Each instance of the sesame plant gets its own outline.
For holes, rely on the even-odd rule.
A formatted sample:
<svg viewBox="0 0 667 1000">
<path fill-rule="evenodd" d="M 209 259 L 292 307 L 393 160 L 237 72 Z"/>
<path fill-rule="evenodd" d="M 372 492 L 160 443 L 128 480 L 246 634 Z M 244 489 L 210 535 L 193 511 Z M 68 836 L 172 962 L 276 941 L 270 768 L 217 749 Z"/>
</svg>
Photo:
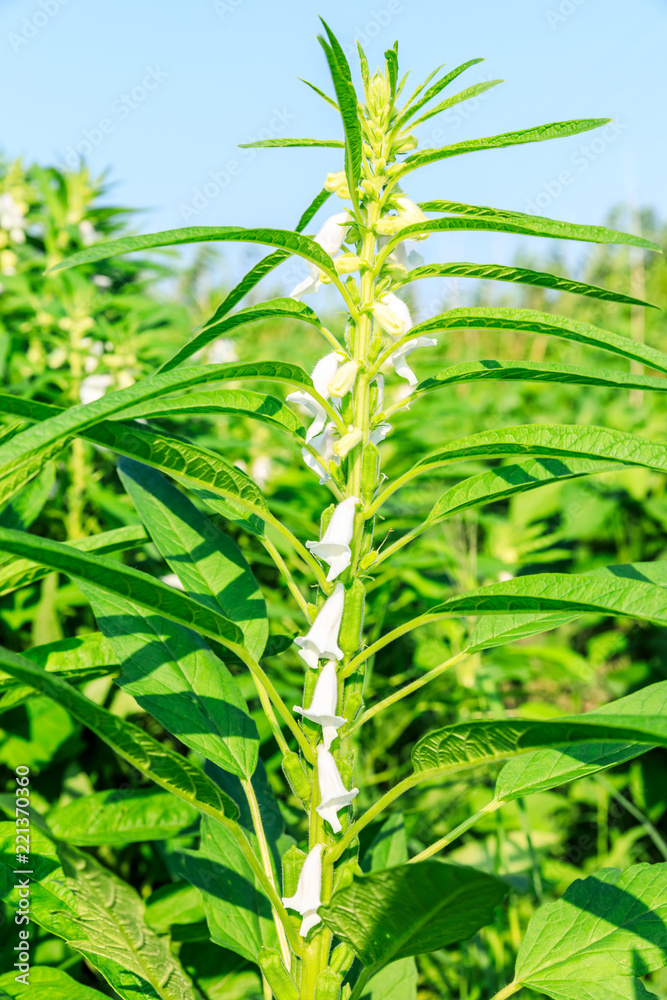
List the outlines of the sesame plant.
<svg viewBox="0 0 667 1000">
<path fill-rule="evenodd" d="M 33 426 L 9 433 L 0 445 L 0 496 L 6 503 L 73 440 L 83 439 L 120 455 L 118 473 L 151 542 L 172 570 L 174 586 L 105 554 L 102 532 L 95 552 L 0 525 L 0 545 L 19 575 L 43 567 L 69 575 L 84 593 L 119 666 L 117 682 L 174 739 L 161 741 L 79 691 L 79 682 L 90 677 L 89 638 L 45 671 L 34 658 L 0 650 L 5 685 L 48 695 L 162 792 L 153 797 L 129 791 L 120 804 L 102 792 L 82 801 L 112 831 L 121 805 L 144 831 L 171 822 L 176 831 L 199 822 L 199 842 L 178 852 L 183 874 L 203 899 L 207 939 L 260 968 L 266 1000 L 416 999 L 415 957 L 461 943 L 497 920 L 509 883 L 483 869 L 448 862 L 441 855 L 477 822 L 515 802 L 667 745 L 666 682 L 659 682 L 588 713 L 545 720 L 499 715 L 461 719 L 422 736 L 412 749 L 412 768 L 401 779 L 359 788 L 364 734 L 369 723 L 478 653 L 592 614 L 667 625 L 667 573 L 661 560 L 603 567 L 584 573 L 529 573 L 451 594 L 428 611 L 387 631 L 364 612 L 368 596 L 414 539 L 464 511 L 564 481 L 620 469 L 667 471 L 666 444 L 602 426 L 531 423 L 476 432 L 441 444 L 399 475 L 381 458 L 398 413 L 466 383 L 542 382 L 663 393 L 667 353 L 588 323 L 536 310 L 501 307 L 454 308 L 414 324 L 403 292 L 412 282 L 429 277 L 483 278 L 572 293 L 639 309 L 649 305 L 636 297 L 529 268 L 459 262 L 414 265 L 405 243 L 450 231 L 490 231 L 659 249 L 641 236 L 436 198 L 416 206 L 406 191 L 411 172 L 459 155 L 572 135 L 605 125 L 606 119 L 567 121 L 419 151 L 419 125 L 500 81 L 480 82 L 447 98 L 446 89 L 479 59 L 430 77 L 410 94 L 394 46 L 373 76 L 360 48 L 361 99 L 341 46 L 326 24 L 321 40 L 335 96 L 316 90 L 341 120 L 343 139 L 272 139 L 254 146 L 325 146 L 344 158 L 293 230 L 195 227 L 95 244 L 55 264 L 56 272 L 138 250 L 210 241 L 255 243 L 273 248 L 230 292 L 196 334 L 154 373 L 96 399 L 47 414 L 23 400 L 19 415 Z M 558 1000 L 649 996 L 640 978 L 667 965 L 667 863 L 601 869 L 537 910 L 522 936 L 513 980 L 494 994 L 500 1000 L 525 988 Z M 33 920 L 77 950 L 121 998 L 195 999 L 192 983 L 169 940 L 146 923 L 141 896 L 43 820 L 33 823 Z M 154 426 L 158 417 L 234 412 L 273 425 L 296 443 L 315 488 L 329 489 L 318 538 L 300 537 L 298 516 L 273 512 L 256 481 L 219 454 Z M 471 329 L 559 338 L 613 356 L 608 366 L 471 358 L 420 382 L 412 368 L 414 352 Z M 477 775 L 481 769 L 497 773 L 493 799 L 411 858 L 390 825 L 404 794 Z M 322 337 L 324 354 L 309 375 L 297 359 L 199 364 L 193 359 L 211 343 L 255 322 L 286 320 L 308 324 Z M 409 682 L 369 701 L 365 680 L 376 655 L 415 630 L 446 620 L 460 621 L 464 635 L 455 654 Z M 243 553 L 219 526 L 219 520 L 247 533 L 273 562 L 302 625 L 297 636 L 271 631 L 265 598 Z M 399 489 L 446 474 L 464 470 L 415 529 L 381 540 L 383 512 Z M 263 277 L 294 255 L 309 269 L 290 295 L 234 310 Z M 332 284 L 345 308 L 345 326 L 335 335 L 300 298 Z M 291 795 L 279 808 L 259 756 L 260 730 L 275 742 Z M 301 705 L 288 698 L 276 660 L 297 652 L 303 680 Z M 304 234 L 317 212 L 334 195 L 341 203 L 312 238 Z M 360 841 L 382 821 L 371 865 L 360 866 Z M 262 709 L 260 725 L 247 709 L 248 677 Z M 246 387 L 249 380 L 288 388 L 287 398 Z M 187 921 L 187 896 L 176 894 L 173 917 Z M 387 402 L 384 377 L 402 386 Z M 223 988 L 222 968 L 208 979 Z"/>
</svg>

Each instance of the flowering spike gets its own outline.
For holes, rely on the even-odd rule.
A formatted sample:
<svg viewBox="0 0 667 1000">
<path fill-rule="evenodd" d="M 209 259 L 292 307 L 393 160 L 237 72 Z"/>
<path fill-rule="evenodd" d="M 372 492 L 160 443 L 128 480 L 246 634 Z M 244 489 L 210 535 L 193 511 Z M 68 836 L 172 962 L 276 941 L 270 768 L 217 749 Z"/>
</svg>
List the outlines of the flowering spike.
<svg viewBox="0 0 667 1000">
<path fill-rule="evenodd" d="M 339 583 L 321 609 L 305 637 L 296 637 L 294 642 L 301 647 L 299 654 L 310 668 L 317 668 L 319 658 L 333 659 L 337 661 L 343 658 L 343 653 L 338 644 L 338 639 L 344 606 L 345 588 Z"/>
<path fill-rule="evenodd" d="M 322 669 L 317 681 L 310 706 L 306 709 L 295 705 L 292 709 L 306 718 L 322 727 L 323 745 L 328 750 L 336 737 L 338 729 L 345 724 L 346 719 L 336 714 L 338 698 L 338 689 L 336 667 L 335 660 L 329 660 Z"/>
<path fill-rule="evenodd" d="M 334 759 L 331 752 L 321 743 L 317 748 L 318 762 L 318 776 L 320 796 L 320 804 L 316 810 L 323 820 L 329 823 L 334 833 L 341 833 L 342 827 L 337 815 L 338 811 L 348 806 L 359 792 L 356 787 L 348 791 L 343 784 Z"/>
</svg>

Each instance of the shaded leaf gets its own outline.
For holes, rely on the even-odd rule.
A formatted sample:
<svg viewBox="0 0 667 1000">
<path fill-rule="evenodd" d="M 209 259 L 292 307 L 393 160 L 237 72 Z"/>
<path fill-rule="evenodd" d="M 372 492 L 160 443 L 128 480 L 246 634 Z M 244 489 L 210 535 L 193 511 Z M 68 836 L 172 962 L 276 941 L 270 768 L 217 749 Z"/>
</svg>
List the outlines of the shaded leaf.
<svg viewBox="0 0 667 1000">
<path fill-rule="evenodd" d="M 84 846 L 105 844 L 118 847 L 131 843 L 169 839 L 196 822 L 200 814 L 195 808 L 171 794 L 153 789 L 119 788 L 88 794 L 51 810 L 47 817 L 49 826 L 55 837 L 73 845 Z"/>
</svg>

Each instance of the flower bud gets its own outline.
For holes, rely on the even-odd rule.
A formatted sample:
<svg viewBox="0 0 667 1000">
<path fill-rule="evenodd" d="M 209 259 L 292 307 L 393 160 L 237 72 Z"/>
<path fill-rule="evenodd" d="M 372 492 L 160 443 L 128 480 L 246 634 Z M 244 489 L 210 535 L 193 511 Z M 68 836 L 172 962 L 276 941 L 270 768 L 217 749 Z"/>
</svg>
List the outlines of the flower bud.
<svg viewBox="0 0 667 1000">
<path fill-rule="evenodd" d="M 359 564 L 359 568 L 361 572 L 365 572 L 373 565 L 376 560 L 378 556 L 378 550 L 372 550 L 362 557 Z"/>
<path fill-rule="evenodd" d="M 348 971 L 354 960 L 355 954 L 352 948 L 346 942 L 342 942 L 332 951 L 330 962 L 330 966 L 334 971 L 343 973 Z"/>
<path fill-rule="evenodd" d="M 364 259 L 357 255 L 350 253 L 345 253 L 337 257 L 334 262 L 336 270 L 338 274 L 349 274 L 360 270 L 365 263 Z"/>
<path fill-rule="evenodd" d="M 393 215 L 389 216 L 386 216 L 375 223 L 374 229 L 376 233 L 385 236 L 393 236 L 402 228 L 400 220 L 398 215 Z"/>
<path fill-rule="evenodd" d="M 362 428 L 356 427 L 350 427 L 347 433 L 337 442 L 333 446 L 334 455 L 342 459 L 362 440 L 363 436 Z"/>
<path fill-rule="evenodd" d="M 264 976 L 276 1000 L 299 1000 L 299 993 L 295 984 L 282 962 L 281 956 L 276 950 L 263 946 L 258 953 L 258 962 Z"/>
<path fill-rule="evenodd" d="M 331 397 L 340 398 L 350 391 L 355 382 L 356 376 L 360 366 L 360 362 L 356 360 L 350 360 L 341 366 L 328 386 L 328 392 Z"/>
<path fill-rule="evenodd" d="M 415 149 L 418 144 L 418 140 L 412 135 L 408 135 L 401 137 L 392 144 L 392 153 L 404 153 Z"/>
<path fill-rule="evenodd" d="M 341 170 L 333 173 L 328 173 L 326 179 L 324 186 L 325 190 L 331 193 L 336 193 L 341 199 L 350 199 L 350 194 L 345 171 Z"/>
</svg>

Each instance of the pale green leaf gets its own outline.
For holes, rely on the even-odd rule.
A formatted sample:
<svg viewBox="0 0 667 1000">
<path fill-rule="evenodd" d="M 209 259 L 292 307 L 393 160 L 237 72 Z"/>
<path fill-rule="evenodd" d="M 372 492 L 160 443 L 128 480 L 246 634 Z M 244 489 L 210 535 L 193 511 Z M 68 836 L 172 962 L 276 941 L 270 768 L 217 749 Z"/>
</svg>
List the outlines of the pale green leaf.
<svg viewBox="0 0 667 1000">
<path fill-rule="evenodd" d="M 82 846 L 108 845 L 119 847 L 132 843 L 169 839 L 197 822 L 199 814 L 194 807 L 173 795 L 153 789 L 122 788 L 96 792 L 74 799 L 65 805 L 52 808 L 47 818 L 49 826 L 55 837 L 73 845 Z"/>
</svg>

